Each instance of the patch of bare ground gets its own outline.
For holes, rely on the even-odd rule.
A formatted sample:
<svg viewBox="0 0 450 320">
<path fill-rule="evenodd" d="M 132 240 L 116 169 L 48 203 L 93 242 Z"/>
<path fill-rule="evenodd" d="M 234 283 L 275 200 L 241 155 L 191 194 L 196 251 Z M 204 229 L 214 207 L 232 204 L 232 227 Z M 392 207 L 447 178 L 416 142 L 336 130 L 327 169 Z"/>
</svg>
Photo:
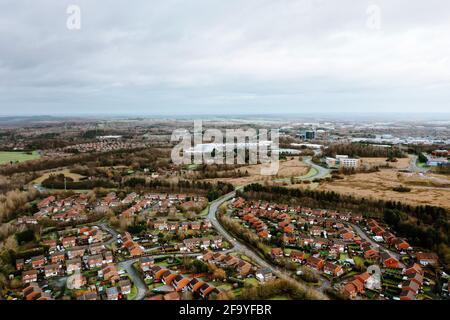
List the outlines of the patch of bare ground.
<svg viewBox="0 0 450 320">
<path fill-rule="evenodd" d="M 365 165 L 371 167 L 381 166 L 385 166 L 387 165 L 392 168 L 399 169 L 407 169 L 409 166 L 410 162 L 410 158 L 397 158 L 397 162 L 388 162 L 387 163 L 386 158 L 376 158 L 362 157 L 364 158 L 360 158 L 361 162 L 361 165 Z"/>
<path fill-rule="evenodd" d="M 407 182 L 411 178 L 404 174 L 391 169 L 387 169 L 372 173 L 364 173 L 346 176 L 341 180 L 336 180 L 329 182 L 321 182 L 315 190 L 322 190 L 333 191 L 344 194 L 349 194 L 360 197 L 404 202 L 414 205 L 432 205 L 444 207 L 450 210 L 450 188 L 443 188 L 431 186 L 415 185 Z M 401 185 L 406 185 L 412 190 L 409 192 L 397 192 L 392 189 Z"/>
<path fill-rule="evenodd" d="M 302 176 L 308 173 L 309 169 L 309 166 L 299 160 L 299 157 L 289 157 L 288 160 L 284 160 L 279 163 L 280 166 L 277 175 L 271 176 L 262 175 L 261 170 L 268 167 L 268 164 L 262 164 L 243 166 L 238 169 L 242 172 L 248 172 L 248 176 L 243 177 L 231 178 L 210 179 L 204 180 L 206 181 L 215 182 L 219 181 L 231 183 L 235 186 L 241 186 L 249 183 L 264 182 L 268 182 L 274 179 L 283 178 L 287 178 L 299 176 Z"/>
</svg>

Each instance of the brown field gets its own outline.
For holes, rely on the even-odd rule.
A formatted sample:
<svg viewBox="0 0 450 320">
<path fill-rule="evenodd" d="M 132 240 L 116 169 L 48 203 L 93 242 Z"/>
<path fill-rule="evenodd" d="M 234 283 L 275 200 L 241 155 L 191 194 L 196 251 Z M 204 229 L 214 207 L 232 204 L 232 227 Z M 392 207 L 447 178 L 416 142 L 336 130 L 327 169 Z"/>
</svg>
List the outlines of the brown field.
<svg viewBox="0 0 450 320">
<path fill-rule="evenodd" d="M 44 173 L 41 177 L 38 178 L 31 182 L 33 184 L 40 184 L 45 180 L 51 175 L 54 175 L 63 174 L 67 177 L 69 177 L 73 179 L 76 182 L 83 178 L 84 178 L 84 176 L 70 172 L 70 169 L 63 169 L 61 170 L 57 170 Z"/>
<path fill-rule="evenodd" d="M 399 158 L 398 157 L 397 162 L 388 162 L 387 163 L 386 158 L 361 158 L 361 164 L 362 166 L 366 165 L 370 167 L 381 166 L 388 164 L 390 167 L 398 169 L 407 169 L 409 166 L 410 162 L 410 158 Z"/>
<path fill-rule="evenodd" d="M 289 157 L 288 160 L 280 161 L 280 167 L 277 176 L 267 176 L 261 175 L 261 169 L 269 165 L 256 164 L 258 165 L 250 165 L 241 167 L 238 169 L 242 172 L 248 171 L 249 175 L 245 177 L 231 178 L 210 179 L 204 180 L 214 182 L 221 181 L 230 183 L 236 186 L 241 186 L 249 183 L 269 181 L 278 178 L 289 178 L 292 176 L 302 176 L 308 173 L 309 169 L 309 166 L 299 160 L 299 157 L 294 157 L 291 161 L 291 157 Z"/>
<path fill-rule="evenodd" d="M 416 205 L 432 205 L 441 206 L 450 209 L 450 185 L 440 181 L 436 182 L 435 178 L 424 175 L 399 173 L 392 169 L 386 169 L 379 172 L 357 174 L 349 176 L 345 176 L 343 180 L 337 180 L 330 182 L 323 182 L 315 187 L 316 190 L 321 190 L 334 191 L 340 193 L 354 195 L 367 198 L 400 201 Z M 409 187 L 412 191 L 402 193 L 391 190 L 401 185 Z"/>
</svg>

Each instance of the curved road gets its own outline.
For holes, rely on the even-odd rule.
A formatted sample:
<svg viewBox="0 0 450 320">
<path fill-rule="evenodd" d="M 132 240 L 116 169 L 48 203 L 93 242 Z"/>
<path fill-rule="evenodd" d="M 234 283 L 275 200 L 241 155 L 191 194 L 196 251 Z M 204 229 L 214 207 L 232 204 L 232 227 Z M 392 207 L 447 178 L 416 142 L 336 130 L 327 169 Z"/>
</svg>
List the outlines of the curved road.
<svg viewBox="0 0 450 320">
<path fill-rule="evenodd" d="M 139 258 L 133 258 L 118 263 L 118 266 L 124 269 L 129 275 L 131 279 L 136 286 L 138 291 L 136 296 L 133 300 L 143 300 L 148 292 L 148 288 L 147 285 L 133 265 L 135 262 L 139 261 Z M 165 257 L 172 257 L 177 256 L 175 257 L 190 256 L 198 256 L 202 253 L 176 253 L 174 254 L 163 254 L 151 255 L 154 259 Z"/>
<path fill-rule="evenodd" d="M 208 218 L 217 230 L 229 243 L 233 245 L 233 249 L 247 256 L 264 268 L 270 268 L 274 274 L 280 278 L 291 282 L 298 286 L 303 291 L 314 291 L 316 299 L 326 300 L 329 298 L 322 292 L 328 285 L 323 285 L 319 288 L 315 288 L 311 286 L 308 286 L 292 278 L 288 272 L 284 271 L 268 262 L 257 254 L 245 244 L 236 239 L 226 230 L 222 226 L 218 220 L 216 214 L 220 205 L 236 196 L 235 195 L 235 191 L 229 193 L 211 203 L 208 214 Z"/>
<path fill-rule="evenodd" d="M 316 179 L 321 179 L 329 175 L 331 171 L 331 170 L 318 165 L 312 162 L 312 157 L 305 156 L 304 158 L 303 156 L 303 162 L 308 165 L 309 165 L 311 169 L 315 169 L 316 173 L 310 176 L 308 176 L 308 172 L 305 176 L 293 177 L 297 180 L 306 181 L 312 181 Z M 279 179 L 273 180 L 276 182 L 290 181 L 292 179 L 290 178 L 282 178 L 284 179 Z"/>
<path fill-rule="evenodd" d="M 428 171 L 430 169 L 417 166 L 418 155 L 411 155 L 410 162 L 409 171 L 414 172 L 420 173 L 424 173 Z"/>
<path fill-rule="evenodd" d="M 331 170 L 328 169 L 318 165 L 312 162 L 312 158 L 310 157 L 304 157 L 303 160 L 303 162 L 309 165 L 313 168 L 317 170 L 317 174 L 307 179 L 304 180 L 311 180 L 324 178 L 330 174 Z"/>
</svg>

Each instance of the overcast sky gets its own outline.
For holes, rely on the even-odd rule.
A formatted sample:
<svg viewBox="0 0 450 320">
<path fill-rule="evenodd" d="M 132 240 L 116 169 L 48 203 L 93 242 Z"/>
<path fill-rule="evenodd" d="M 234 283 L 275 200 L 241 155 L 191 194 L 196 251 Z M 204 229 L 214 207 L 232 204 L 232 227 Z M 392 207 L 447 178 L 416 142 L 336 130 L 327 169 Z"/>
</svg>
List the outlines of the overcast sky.
<svg viewBox="0 0 450 320">
<path fill-rule="evenodd" d="M 450 112 L 450 0 L 188 0 L 0 0 L 0 114 L 67 114 L 74 113 L 196 114 L 340 112 Z M 77 4 L 81 11 L 81 30 L 69 30 L 66 25 L 69 15 L 66 11 L 70 4 Z"/>
</svg>

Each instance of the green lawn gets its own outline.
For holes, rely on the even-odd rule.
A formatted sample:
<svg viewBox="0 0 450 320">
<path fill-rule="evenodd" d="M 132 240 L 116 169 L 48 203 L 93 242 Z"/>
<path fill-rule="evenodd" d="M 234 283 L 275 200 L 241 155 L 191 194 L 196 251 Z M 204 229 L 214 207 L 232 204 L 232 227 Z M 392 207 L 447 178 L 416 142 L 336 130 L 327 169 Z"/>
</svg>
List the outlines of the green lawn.
<svg viewBox="0 0 450 320">
<path fill-rule="evenodd" d="M 137 287 L 134 284 L 131 289 L 130 295 L 129 293 L 127 296 L 127 300 L 134 300 L 137 295 L 138 291 Z"/>
<path fill-rule="evenodd" d="M 209 209 L 210 205 L 208 204 L 206 208 L 202 210 L 200 214 L 198 215 L 203 216 L 207 216 L 209 212 Z"/>
<path fill-rule="evenodd" d="M 20 162 L 37 159 L 41 157 L 40 156 L 35 150 L 31 153 L 25 152 L 21 152 L 11 151 L 13 152 L 0 151 L 0 165 L 2 164 L 6 164 L 11 162 Z"/>
<path fill-rule="evenodd" d="M 311 167 L 308 173 L 305 175 L 301 177 L 298 178 L 302 179 L 307 179 L 312 177 L 318 174 L 318 170 L 312 167 Z"/>
<path fill-rule="evenodd" d="M 247 278 L 243 281 L 247 284 L 254 285 L 258 285 L 259 282 L 258 281 L 256 278 Z"/>
<path fill-rule="evenodd" d="M 286 296 L 277 295 L 277 296 L 272 297 L 268 300 L 293 300 L 290 297 Z"/>
<path fill-rule="evenodd" d="M 424 168 L 429 168 L 425 162 L 421 162 L 417 161 L 416 164 L 417 167 Z"/>
</svg>

